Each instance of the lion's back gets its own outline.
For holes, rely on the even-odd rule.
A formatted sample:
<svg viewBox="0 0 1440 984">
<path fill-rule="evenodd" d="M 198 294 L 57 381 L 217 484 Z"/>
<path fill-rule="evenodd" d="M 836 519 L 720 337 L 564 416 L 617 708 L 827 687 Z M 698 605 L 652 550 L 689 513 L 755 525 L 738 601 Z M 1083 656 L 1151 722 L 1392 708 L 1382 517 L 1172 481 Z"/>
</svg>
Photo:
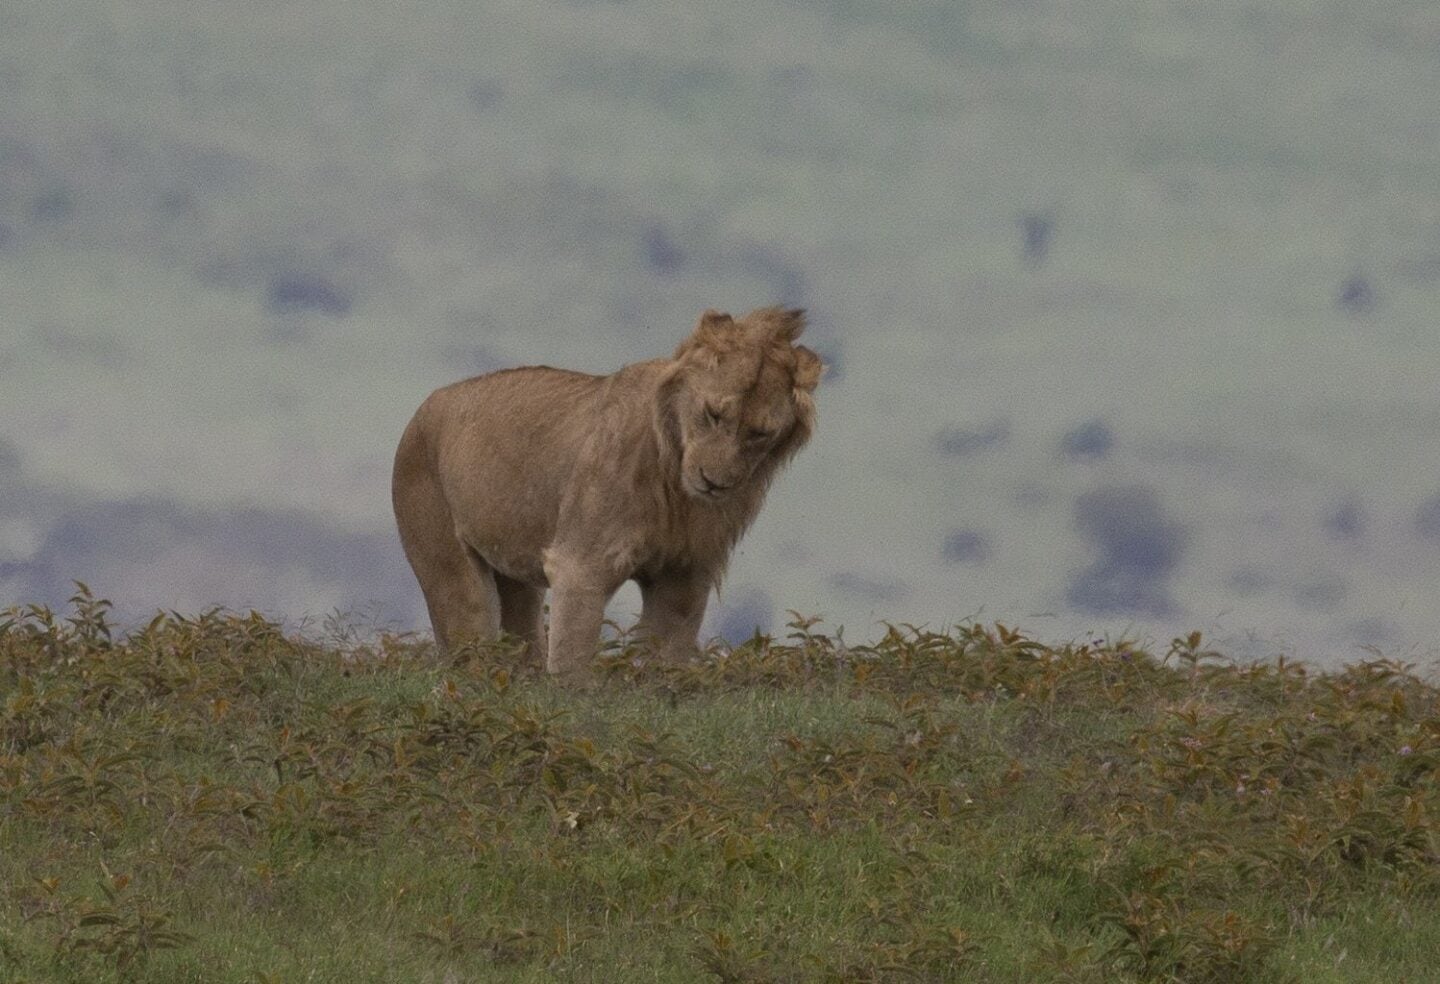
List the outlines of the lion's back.
<svg viewBox="0 0 1440 984">
<path fill-rule="evenodd" d="M 464 380 L 437 389 L 416 412 L 443 457 L 468 448 L 482 451 L 488 456 L 522 456 L 531 461 L 538 454 L 563 454 L 580 435 L 584 421 L 599 394 L 601 377 L 543 366 L 504 370 Z"/>
</svg>

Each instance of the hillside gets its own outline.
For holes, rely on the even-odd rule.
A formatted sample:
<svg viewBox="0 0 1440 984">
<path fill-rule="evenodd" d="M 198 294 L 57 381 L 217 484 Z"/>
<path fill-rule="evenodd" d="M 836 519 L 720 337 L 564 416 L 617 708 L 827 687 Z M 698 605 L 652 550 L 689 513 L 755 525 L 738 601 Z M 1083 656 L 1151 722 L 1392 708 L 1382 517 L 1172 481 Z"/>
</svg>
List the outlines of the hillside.
<svg viewBox="0 0 1440 984">
<path fill-rule="evenodd" d="M 254 614 L 163 615 L 124 639 L 114 638 L 103 603 L 82 592 L 67 615 L 32 606 L 0 617 L 0 976 L 13 981 L 1021 981 L 1418 981 L 1430 979 L 1439 940 L 1437 836 L 1440 692 L 1399 665 L 1375 660 L 1320 674 L 1293 663 L 1236 667 L 1188 636 L 1155 655 L 1115 640 L 1051 649 L 1002 626 L 967 625 L 945 636 L 896 628 L 874 646 L 852 647 L 797 618 L 783 636 L 707 653 L 694 664 L 658 667 L 618 642 L 600 655 L 601 679 L 591 691 L 562 691 L 501 645 L 439 663 L 427 643 L 396 636 L 361 643 L 334 625 L 327 641 L 294 637 Z"/>
</svg>

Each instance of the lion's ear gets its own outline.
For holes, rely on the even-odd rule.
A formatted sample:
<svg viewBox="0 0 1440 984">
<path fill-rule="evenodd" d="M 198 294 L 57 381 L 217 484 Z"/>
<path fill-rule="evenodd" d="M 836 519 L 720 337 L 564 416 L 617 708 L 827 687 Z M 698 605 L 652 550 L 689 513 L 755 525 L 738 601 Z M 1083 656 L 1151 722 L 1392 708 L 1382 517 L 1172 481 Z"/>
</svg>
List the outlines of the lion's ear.
<svg viewBox="0 0 1440 984">
<path fill-rule="evenodd" d="M 722 330 L 733 326 L 733 318 L 727 313 L 708 308 L 701 315 L 696 328 L 696 334 Z"/>
<path fill-rule="evenodd" d="M 691 338 L 701 346 L 717 353 L 735 344 L 731 338 L 735 328 L 735 321 L 729 314 L 711 309 L 704 311 Z"/>
<path fill-rule="evenodd" d="M 745 323 L 760 326 L 775 340 L 786 343 L 792 343 L 804 332 L 806 325 L 806 311 L 802 308 L 784 308 L 779 305 L 753 310 L 741 320 Z"/>
<path fill-rule="evenodd" d="M 794 350 L 796 357 L 796 367 L 794 375 L 794 386 L 798 389 L 808 392 L 813 392 L 817 386 L 824 369 L 823 363 L 816 353 L 804 346 L 795 346 Z"/>
<path fill-rule="evenodd" d="M 677 348 L 674 357 L 678 359 L 698 348 L 708 348 L 712 350 L 722 348 L 725 336 L 734 326 L 734 320 L 729 314 L 708 308 L 701 316 L 693 333 Z"/>
<path fill-rule="evenodd" d="M 778 336 L 782 339 L 792 343 L 804 332 L 806 325 L 806 311 L 802 308 L 780 309 L 776 308 L 774 316 Z"/>
</svg>

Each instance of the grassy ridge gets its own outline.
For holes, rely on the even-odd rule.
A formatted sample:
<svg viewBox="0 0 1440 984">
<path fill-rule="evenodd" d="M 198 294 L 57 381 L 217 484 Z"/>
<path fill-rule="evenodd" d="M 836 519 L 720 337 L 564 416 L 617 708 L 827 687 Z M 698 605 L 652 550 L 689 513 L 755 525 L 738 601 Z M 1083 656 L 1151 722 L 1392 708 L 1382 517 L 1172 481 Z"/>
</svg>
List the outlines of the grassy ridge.
<svg viewBox="0 0 1440 984">
<path fill-rule="evenodd" d="M 410 639 L 330 646 L 291 637 L 257 615 L 164 616 L 122 640 L 113 638 L 104 603 L 81 593 L 68 617 L 32 607 L 0 618 L 0 978 L 27 981 L 899 981 L 1311 981 L 1425 981 L 1440 947 L 1436 766 L 1440 761 L 1440 693 L 1401 666 L 1379 660 L 1320 675 L 1293 664 L 1236 667 L 1183 638 L 1161 660 L 1121 643 L 1051 649 L 997 624 L 940 635 L 896 630 L 874 647 L 848 647 L 799 620 L 786 640 L 760 640 L 685 666 L 657 666 L 618 646 L 602 655 L 602 683 L 590 692 L 562 691 L 504 646 L 445 663 Z"/>
</svg>

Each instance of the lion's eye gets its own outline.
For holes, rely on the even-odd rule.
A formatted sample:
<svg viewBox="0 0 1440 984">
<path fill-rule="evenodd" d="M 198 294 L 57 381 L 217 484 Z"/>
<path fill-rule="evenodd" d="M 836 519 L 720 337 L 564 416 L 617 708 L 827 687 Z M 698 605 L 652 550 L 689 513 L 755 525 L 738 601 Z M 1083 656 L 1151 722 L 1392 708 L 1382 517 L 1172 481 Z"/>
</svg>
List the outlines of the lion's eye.
<svg viewBox="0 0 1440 984">
<path fill-rule="evenodd" d="M 716 425 L 720 423 L 722 419 L 721 413 L 711 406 L 707 405 L 705 411 L 706 420 L 712 425 Z"/>
<path fill-rule="evenodd" d="M 767 440 L 773 435 L 773 431 L 760 428 L 751 428 L 747 430 L 747 439 L 757 442 Z"/>
</svg>

